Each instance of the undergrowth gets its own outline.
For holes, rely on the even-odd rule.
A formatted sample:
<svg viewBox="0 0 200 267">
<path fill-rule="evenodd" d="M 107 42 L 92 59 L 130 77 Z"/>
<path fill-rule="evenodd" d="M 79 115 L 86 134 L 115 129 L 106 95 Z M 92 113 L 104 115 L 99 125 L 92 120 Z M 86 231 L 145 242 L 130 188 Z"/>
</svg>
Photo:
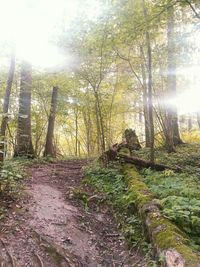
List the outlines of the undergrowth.
<svg viewBox="0 0 200 267">
<path fill-rule="evenodd" d="M 196 249 L 200 249 L 200 180 L 195 176 L 189 175 L 186 173 L 177 174 L 172 171 L 168 170 L 161 172 L 155 171 L 148 169 L 142 171 L 144 181 L 152 192 L 160 199 L 160 202 L 163 207 L 163 214 L 168 218 L 179 226 L 183 230 L 189 235 L 196 245 L 195 246 Z"/>
<path fill-rule="evenodd" d="M 166 170 L 162 172 L 159 172 L 148 169 L 140 171 L 144 178 L 144 181 L 152 192 L 159 198 L 163 208 L 163 214 L 168 218 L 175 223 L 184 231 L 188 234 L 193 241 L 193 246 L 200 251 L 200 143 L 193 144 L 185 144 L 181 145 L 176 148 L 176 153 L 171 153 L 169 154 L 162 148 L 156 150 L 156 161 L 164 163 L 170 166 L 179 165 L 182 169 L 182 173 L 176 173 L 170 170 Z M 143 158 L 148 158 L 148 149 L 143 149 L 136 154 Z"/>
<path fill-rule="evenodd" d="M 17 199 L 19 198 L 20 194 L 23 184 L 24 171 L 23 171 L 25 163 L 28 161 L 24 159 L 13 159 L 11 160 L 5 160 L 3 166 L 1 167 L 0 174 L 0 199 L 1 203 L 0 210 L 0 219 L 4 216 L 6 209 L 9 205 L 11 203 Z"/>
<path fill-rule="evenodd" d="M 176 147 L 176 153 L 167 153 L 166 149 L 163 147 L 157 148 L 155 151 L 155 158 L 156 162 L 158 162 L 166 164 L 170 166 L 180 166 L 184 172 L 186 172 L 190 174 L 194 174 L 200 178 L 200 143 L 195 143 L 191 144 L 186 144 L 180 145 Z M 134 152 L 136 156 L 140 157 L 144 159 L 150 159 L 150 152 L 149 148 L 144 148 L 142 149 Z"/>
<path fill-rule="evenodd" d="M 130 192 L 128 192 L 127 186 L 124 180 L 124 178 L 119 169 L 112 166 L 105 168 L 96 164 L 93 164 L 85 169 L 85 177 L 84 182 L 88 185 L 92 186 L 96 192 L 100 192 L 104 194 L 106 201 L 111 209 L 116 218 L 119 223 L 121 230 L 127 242 L 130 249 L 136 247 L 141 249 L 147 256 L 150 266 L 156 266 L 154 262 L 151 261 L 152 255 L 152 250 L 151 245 L 146 242 L 143 232 L 141 227 L 142 223 L 136 213 L 134 212 Z"/>
</svg>

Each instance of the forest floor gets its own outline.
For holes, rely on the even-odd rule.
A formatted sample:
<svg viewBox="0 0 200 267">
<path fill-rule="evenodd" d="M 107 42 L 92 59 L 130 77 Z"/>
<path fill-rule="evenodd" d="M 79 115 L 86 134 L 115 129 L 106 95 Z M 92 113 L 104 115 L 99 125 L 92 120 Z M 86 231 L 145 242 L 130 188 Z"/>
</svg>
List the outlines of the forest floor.
<svg viewBox="0 0 200 267">
<path fill-rule="evenodd" d="M 160 200 L 160 204 L 162 207 L 162 214 L 169 219 L 179 227 L 184 232 L 190 237 L 190 245 L 200 253 L 200 143 L 186 143 L 176 147 L 176 153 L 167 153 L 164 148 L 160 148 L 155 151 L 156 161 L 171 166 L 178 166 L 183 170 L 179 173 L 168 170 L 161 172 L 149 169 L 142 169 L 140 172 L 143 178 L 143 180 L 151 192 Z M 149 152 L 148 149 L 143 149 L 135 153 L 136 155 L 144 159 L 148 159 Z"/>
<path fill-rule="evenodd" d="M 109 208 L 105 203 L 100 210 L 96 208 L 88 210 L 83 206 L 79 200 L 72 197 L 72 192 L 81 186 L 83 176 L 82 167 L 88 164 L 86 160 L 70 160 L 65 162 L 34 164 L 26 168 L 26 173 L 28 174 L 22 195 L 18 201 L 13 204 L 5 218 L 0 223 L 0 267 L 22 267 L 29 266 L 33 267 L 80 266 L 91 266 L 95 267 L 102 266 L 107 267 L 116 266 L 146 266 L 145 258 L 141 256 L 137 249 L 129 251 L 126 247 L 124 239 L 118 230 L 117 223 L 110 213 Z M 91 191 L 89 187 L 84 190 Z"/>
</svg>

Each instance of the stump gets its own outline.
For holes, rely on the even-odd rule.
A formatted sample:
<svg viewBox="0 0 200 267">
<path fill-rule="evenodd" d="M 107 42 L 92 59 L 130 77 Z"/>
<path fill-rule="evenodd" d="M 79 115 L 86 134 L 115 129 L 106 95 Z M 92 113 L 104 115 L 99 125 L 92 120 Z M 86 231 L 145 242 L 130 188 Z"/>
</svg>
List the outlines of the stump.
<svg viewBox="0 0 200 267">
<path fill-rule="evenodd" d="M 124 133 L 124 137 L 126 141 L 126 146 L 130 149 L 131 153 L 133 150 L 140 150 L 141 148 L 141 146 L 139 142 L 138 136 L 136 134 L 135 130 L 134 130 L 130 128 L 131 129 L 126 129 Z"/>
</svg>

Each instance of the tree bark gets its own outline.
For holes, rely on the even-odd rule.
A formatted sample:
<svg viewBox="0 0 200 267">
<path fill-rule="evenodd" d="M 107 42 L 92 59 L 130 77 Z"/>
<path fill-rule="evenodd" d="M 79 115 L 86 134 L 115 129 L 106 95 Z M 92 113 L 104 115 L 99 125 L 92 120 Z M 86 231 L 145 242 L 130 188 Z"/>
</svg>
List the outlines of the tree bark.
<svg viewBox="0 0 200 267">
<path fill-rule="evenodd" d="M 154 162 L 154 124 L 153 113 L 153 109 L 152 90 L 152 54 L 150 36 L 148 30 L 147 30 L 145 34 L 146 36 L 147 53 L 148 63 L 147 61 L 148 69 L 148 106 L 149 120 L 150 138 L 150 158 L 151 162 Z M 143 11 L 145 19 L 147 20 L 147 12 L 145 4 L 145 0 L 143 0 Z"/>
<path fill-rule="evenodd" d="M 143 108 L 144 118 L 145 134 L 145 145 L 146 147 L 150 147 L 151 140 L 150 139 L 149 119 L 148 104 L 148 93 L 146 81 L 147 80 L 146 75 L 144 63 L 142 63 L 141 66 L 142 72 L 143 88 L 143 95 L 142 93 L 143 101 Z M 140 48 L 141 50 L 143 49 L 141 48 Z"/>
<path fill-rule="evenodd" d="M 189 116 L 188 121 L 188 131 L 191 131 L 192 129 L 192 118 L 193 117 Z"/>
<path fill-rule="evenodd" d="M 15 51 L 12 51 L 10 62 L 10 67 L 9 69 L 7 81 L 6 88 L 4 96 L 3 109 L 3 116 L 1 124 L 1 134 L 0 153 L 0 162 L 3 162 L 5 153 L 5 142 L 6 130 L 8 122 L 8 114 L 10 98 L 11 90 L 13 82 L 15 69 Z"/>
<path fill-rule="evenodd" d="M 44 152 L 44 156 L 47 156 L 56 157 L 56 155 L 53 143 L 54 131 L 55 118 L 56 114 L 57 103 L 58 87 L 55 87 L 54 85 L 52 93 L 51 106 L 49 118 L 48 123 L 48 127 L 46 139 L 46 143 Z"/>
<path fill-rule="evenodd" d="M 197 113 L 197 122 L 200 130 L 200 113 Z"/>
<path fill-rule="evenodd" d="M 101 148 L 102 152 L 105 152 L 106 148 L 105 137 L 104 125 L 103 120 L 102 112 L 101 108 L 99 95 L 97 89 L 94 89 L 94 94 L 96 101 L 97 106 L 95 107 L 97 107 L 96 112 L 97 110 L 97 115 L 99 123 L 99 128 L 101 136 Z"/>
<path fill-rule="evenodd" d="M 169 94 L 169 97 L 172 98 L 176 97 L 176 53 L 175 40 L 174 19 L 174 8 L 169 6 L 168 11 L 167 31 L 168 49 L 168 60 L 167 58 L 168 64 L 167 87 L 167 90 Z M 168 110 L 168 118 L 169 122 L 168 127 L 171 127 L 170 131 L 172 132 L 172 136 L 174 145 L 182 144 L 183 143 L 180 137 L 179 129 L 178 120 L 177 108 L 173 105 L 169 105 Z M 172 144 L 171 140 L 168 145 Z M 172 151 L 175 148 L 171 148 Z"/>
<path fill-rule="evenodd" d="M 78 154 L 78 110 L 76 110 L 75 113 L 75 155 L 77 158 Z"/>
<path fill-rule="evenodd" d="M 86 133 L 86 141 L 87 155 L 89 158 L 91 151 L 91 145 L 92 141 L 91 136 L 92 129 L 91 116 L 89 108 L 88 110 L 84 111 L 83 113 L 83 117 Z"/>
<path fill-rule="evenodd" d="M 27 156 L 32 157 L 34 156 L 34 152 L 32 143 L 31 126 L 31 100 L 32 78 L 32 69 L 31 64 L 25 61 L 23 61 L 21 67 L 21 80 L 20 85 L 19 106 L 18 120 L 17 135 L 17 144 L 16 144 L 14 156 Z"/>
</svg>

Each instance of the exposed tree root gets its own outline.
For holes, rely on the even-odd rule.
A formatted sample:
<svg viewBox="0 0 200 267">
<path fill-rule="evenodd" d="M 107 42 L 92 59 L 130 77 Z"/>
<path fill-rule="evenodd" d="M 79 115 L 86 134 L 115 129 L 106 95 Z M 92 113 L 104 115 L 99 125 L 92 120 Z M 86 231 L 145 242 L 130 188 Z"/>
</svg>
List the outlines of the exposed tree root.
<svg viewBox="0 0 200 267">
<path fill-rule="evenodd" d="M 66 251 L 65 251 L 57 245 L 53 244 L 43 236 L 34 230 L 33 229 L 34 234 L 41 244 L 39 245 L 42 245 L 48 253 L 50 253 L 60 266 L 61 266 L 62 261 L 65 261 L 68 265 L 69 267 L 74 266 L 75 262 L 72 255 L 68 253 L 67 257 L 66 255 Z"/>
<path fill-rule="evenodd" d="M 33 252 L 33 254 L 37 259 L 41 267 L 45 267 L 44 266 L 43 262 L 39 255 L 35 252 Z"/>
<path fill-rule="evenodd" d="M 16 267 L 15 264 L 13 257 L 9 251 L 8 250 L 3 240 L 1 238 L 0 240 L 6 251 L 6 253 L 11 263 L 12 267 Z"/>
</svg>

